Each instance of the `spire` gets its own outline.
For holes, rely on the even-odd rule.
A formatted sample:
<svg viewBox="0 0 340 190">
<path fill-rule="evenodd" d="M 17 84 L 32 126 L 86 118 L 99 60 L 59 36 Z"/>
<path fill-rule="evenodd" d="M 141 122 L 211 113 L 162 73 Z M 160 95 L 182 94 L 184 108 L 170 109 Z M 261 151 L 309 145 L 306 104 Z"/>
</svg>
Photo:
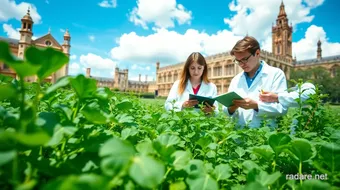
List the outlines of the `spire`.
<svg viewBox="0 0 340 190">
<path fill-rule="evenodd" d="M 317 43 L 317 58 L 318 60 L 322 59 L 322 54 L 321 43 L 320 38 Z"/>
<path fill-rule="evenodd" d="M 285 11 L 285 7 L 283 1 L 281 1 L 280 9 L 278 17 L 283 16 L 287 17 L 285 16 L 287 16 Z"/>
<path fill-rule="evenodd" d="M 49 35 L 51 32 L 51 27 L 49 27 L 48 32 Z"/>
<path fill-rule="evenodd" d="M 70 37 L 70 35 L 68 31 L 68 30 L 67 28 L 64 34 L 64 38 L 66 35 L 66 37 Z"/>
</svg>

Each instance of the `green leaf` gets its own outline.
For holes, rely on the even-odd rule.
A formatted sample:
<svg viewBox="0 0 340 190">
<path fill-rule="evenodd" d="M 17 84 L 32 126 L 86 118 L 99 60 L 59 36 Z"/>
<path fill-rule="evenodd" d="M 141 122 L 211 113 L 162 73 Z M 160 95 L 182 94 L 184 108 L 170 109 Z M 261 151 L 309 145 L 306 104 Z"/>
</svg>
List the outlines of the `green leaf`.
<svg viewBox="0 0 340 190">
<path fill-rule="evenodd" d="M 145 188 L 155 188 L 159 185 L 160 185 L 163 180 L 163 177 L 165 173 L 165 168 L 163 164 L 151 157 L 143 155 L 140 156 L 136 157 L 135 157 L 129 171 L 129 174 L 132 179 L 141 186 Z"/>
<path fill-rule="evenodd" d="M 186 189 L 186 184 L 182 181 L 174 183 L 172 183 L 170 184 L 169 189 L 172 190 L 186 190 L 187 188 Z"/>
<path fill-rule="evenodd" d="M 253 149 L 253 153 L 254 153 L 261 156 L 262 157 L 266 160 L 268 161 L 272 161 L 273 157 L 274 157 L 274 153 L 271 147 L 267 145 L 263 145 L 259 147 L 254 147 Z"/>
<path fill-rule="evenodd" d="M 102 111 L 102 110 L 98 104 L 99 103 L 93 102 L 84 107 L 81 111 L 81 112 L 85 117 L 88 121 L 89 122 L 96 124 L 105 124 L 109 122 L 110 121 L 109 118 L 106 113 Z"/>
<path fill-rule="evenodd" d="M 80 100 L 88 98 L 92 98 L 95 93 L 97 88 L 96 84 L 96 80 L 87 78 L 82 75 L 78 75 L 76 78 L 72 78 L 70 81 L 70 83 L 77 95 Z"/>
<path fill-rule="evenodd" d="M 162 145 L 166 147 L 166 148 L 177 144 L 180 143 L 180 138 L 178 136 L 169 134 L 160 134 L 162 135 L 158 136 L 157 141 L 161 143 Z"/>
<path fill-rule="evenodd" d="M 309 140 L 303 139 L 295 139 L 292 141 L 291 142 L 289 150 L 302 162 L 308 160 L 313 157 L 314 153 L 313 148 L 312 150 L 312 145 L 307 141 Z"/>
<path fill-rule="evenodd" d="M 1 166 L 7 163 L 12 160 L 13 160 L 17 153 L 16 150 L 9 150 L 11 151 L 0 152 L 0 166 Z"/>
<path fill-rule="evenodd" d="M 206 174 L 204 163 L 202 160 L 190 160 L 188 165 L 185 168 L 186 172 L 188 173 L 189 177 L 194 178 L 198 178 L 198 177 Z"/>
<path fill-rule="evenodd" d="M 280 172 L 276 172 L 271 174 L 266 173 L 268 172 L 262 171 L 261 171 L 259 175 L 256 178 L 256 180 L 262 184 L 264 186 L 272 185 L 275 182 L 280 178 L 281 174 Z"/>
<path fill-rule="evenodd" d="M 156 152 L 155 151 L 153 147 L 152 142 L 147 141 L 143 141 L 143 142 L 138 143 L 136 146 L 137 151 L 141 154 L 144 155 L 152 154 Z"/>
<path fill-rule="evenodd" d="M 308 180 L 304 181 L 302 185 L 299 189 L 304 190 L 326 190 L 331 189 L 331 185 L 329 183 L 318 180 L 312 179 L 313 180 Z"/>
<path fill-rule="evenodd" d="M 102 160 L 100 164 L 100 167 L 104 174 L 110 176 L 114 176 L 118 175 L 121 170 L 129 163 L 132 157 L 131 156 L 126 154 L 121 154 L 123 155 L 119 155 L 106 157 L 103 159 Z"/>
<path fill-rule="evenodd" d="M 0 101 L 4 100 L 5 99 L 9 99 L 13 98 L 17 96 L 17 91 L 13 86 L 12 84 L 0 84 Z"/>
<path fill-rule="evenodd" d="M 59 145 L 64 138 L 65 137 L 69 137 L 73 136 L 73 135 L 78 129 L 75 127 L 64 127 L 59 124 L 54 128 L 54 132 L 52 137 L 49 142 L 48 142 L 46 146 L 55 146 Z"/>
<path fill-rule="evenodd" d="M 37 119 L 36 124 L 37 126 L 42 127 L 51 137 L 53 134 L 54 128 L 60 123 L 60 119 L 58 114 L 51 112 L 40 112 Z"/>
<path fill-rule="evenodd" d="M 45 144 L 50 140 L 50 136 L 45 132 L 38 132 L 34 133 L 30 133 L 28 134 L 20 133 L 16 133 L 15 135 L 15 139 L 22 144 L 29 146 L 40 146 Z"/>
<path fill-rule="evenodd" d="M 199 190 L 217 190 L 219 189 L 218 184 L 210 175 L 206 174 L 205 175 L 198 178 L 190 179 L 192 178 L 187 178 L 186 182 L 187 182 L 190 188 L 190 189 Z"/>
<path fill-rule="evenodd" d="M 172 163 L 176 171 L 177 170 L 181 170 L 185 168 L 189 162 L 191 158 L 191 153 L 186 151 L 178 151 L 174 152 L 171 156 L 173 159 L 173 163 Z"/>
<path fill-rule="evenodd" d="M 232 171 L 231 167 L 227 164 L 220 164 L 216 166 L 214 170 L 214 175 L 215 173 L 216 179 L 217 181 L 229 179 L 227 178 L 231 177 Z"/>
<path fill-rule="evenodd" d="M 25 61 L 20 60 L 16 57 L 13 56 L 10 50 L 8 43 L 1 41 L 0 42 L 0 62 L 3 62 L 10 66 L 13 70 L 15 70 L 18 75 L 22 78 L 24 77 L 36 75 L 41 66 L 40 65 L 32 64 L 28 62 L 23 62 Z"/>
<path fill-rule="evenodd" d="M 129 114 L 123 113 L 125 114 L 118 114 L 115 119 L 116 119 L 118 123 L 125 124 L 130 124 L 134 122 L 134 118 L 133 117 L 128 115 Z"/>
<path fill-rule="evenodd" d="M 340 157 L 340 145 L 333 143 L 324 143 L 326 144 L 322 144 L 318 153 L 320 157 L 322 157 L 324 162 L 328 167 L 332 173 L 335 173 L 336 171 L 340 171 L 340 161 L 339 163 Z"/>
<path fill-rule="evenodd" d="M 268 142 L 271 147 L 277 155 L 281 152 L 283 148 L 287 147 L 287 146 L 291 141 L 291 137 L 289 135 L 282 133 L 275 133 L 277 134 L 272 134 L 269 138 Z"/>
<path fill-rule="evenodd" d="M 240 147 L 237 147 L 235 151 L 238 155 L 240 158 L 246 154 L 244 153 L 246 153 L 244 149 Z"/>
<path fill-rule="evenodd" d="M 132 157 L 135 153 L 134 147 L 127 141 L 124 141 L 115 137 L 113 137 L 104 143 L 104 145 L 100 148 L 99 155 L 100 157 L 111 156 L 126 155 L 126 157 Z"/>
<path fill-rule="evenodd" d="M 53 73 L 57 71 L 61 68 L 67 63 L 68 63 L 69 59 L 63 52 L 50 48 L 39 49 L 33 46 L 28 48 L 27 49 L 25 53 L 25 57 L 27 61 L 35 65 L 40 65 L 41 67 L 37 73 L 38 78 L 42 81 L 44 79 L 49 76 Z"/>
<path fill-rule="evenodd" d="M 59 190 L 63 189 L 82 190 L 107 190 L 111 189 L 109 186 L 109 180 L 103 177 L 96 174 L 82 174 L 78 176 L 72 175 L 71 175 L 64 177 L 59 177 L 53 180 L 48 182 L 47 184 L 43 186 L 42 190 Z"/>
<path fill-rule="evenodd" d="M 133 106 L 131 101 L 130 103 L 130 101 L 126 99 L 120 102 L 121 103 L 116 104 L 116 108 L 121 111 L 128 110 L 132 108 Z"/>
<path fill-rule="evenodd" d="M 257 182 L 250 182 L 252 183 L 248 183 L 243 189 L 244 190 L 268 190 L 268 188 L 264 187 L 264 186 Z"/>
<path fill-rule="evenodd" d="M 242 164 L 245 169 L 246 173 L 247 173 L 252 170 L 255 169 L 260 169 L 260 168 L 255 162 L 250 160 L 247 160 L 242 163 Z"/>
<path fill-rule="evenodd" d="M 61 78 L 55 83 L 46 90 L 46 94 L 49 94 L 53 92 L 62 87 L 69 85 L 71 78 L 67 76 L 62 78 Z"/>
<path fill-rule="evenodd" d="M 121 134 L 121 138 L 124 140 L 131 136 L 136 136 L 134 135 L 138 134 L 138 130 L 136 128 L 132 127 L 130 128 L 126 128 L 122 130 Z"/>
</svg>

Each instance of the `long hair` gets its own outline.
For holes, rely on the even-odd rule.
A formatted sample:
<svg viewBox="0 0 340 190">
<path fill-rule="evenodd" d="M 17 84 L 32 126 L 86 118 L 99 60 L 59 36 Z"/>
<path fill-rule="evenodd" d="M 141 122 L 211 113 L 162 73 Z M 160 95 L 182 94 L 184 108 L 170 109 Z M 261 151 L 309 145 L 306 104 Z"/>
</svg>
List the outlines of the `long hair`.
<svg viewBox="0 0 340 190">
<path fill-rule="evenodd" d="M 187 81 L 189 80 L 190 76 L 189 68 L 192 63 L 196 62 L 200 65 L 204 66 L 204 69 L 202 74 L 201 79 L 203 82 L 208 83 L 210 82 L 208 78 L 208 73 L 207 75 L 208 69 L 207 64 L 205 58 L 198 52 L 194 52 L 190 54 L 185 63 L 183 70 L 182 69 L 179 85 L 178 92 L 181 96 L 182 95 L 186 87 Z"/>
</svg>

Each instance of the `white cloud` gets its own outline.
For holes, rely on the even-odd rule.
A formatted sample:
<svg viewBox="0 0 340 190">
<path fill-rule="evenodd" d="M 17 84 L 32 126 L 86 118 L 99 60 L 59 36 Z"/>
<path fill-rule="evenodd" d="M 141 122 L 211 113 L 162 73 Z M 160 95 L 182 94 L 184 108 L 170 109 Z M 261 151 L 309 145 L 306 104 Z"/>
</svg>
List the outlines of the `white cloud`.
<svg viewBox="0 0 340 190">
<path fill-rule="evenodd" d="M 19 33 L 20 28 L 14 29 L 11 24 L 3 24 L 3 29 L 5 33 L 6 33 L 9 38 L 18 39 L 19 41 L 20 37 L 20 31 Z M 34 40 L 38 38 L 35 36 L 32 37 L 33 41 Z"/>
<path fill-rule="evenodd" d="M 270 0 L 272 1 L 264 0 L 233 0 L 229 5 L 230 10 L 236 12 L 236 14 L 230 18 L 224 18 L 224 22 L 229 25 L 233 33 L 237 35 L 244 35 L 248 34 L 255 37 L 261 41 L 266 41 L 266 39 L 271 33 L 271 27 L 270 27 L 277 17 L 279 12 L 279 8 L 282 0 Z M 321 5 L 325 0 L 285 0 L 284 3 L 287 16 L 293 27 L 294 28 L 297 24 L 306 22 L 308 23 L 312 21 L 315 15 L 310 15 L 310 11 L 314 8 Z"/>
<path fill-rule="evenodd" d="M 70 59 L 73 60 L 77 59 L 77 56 L 76 55 L 72 55 L 71 54 Z"/>
<path fill-rule="evenodd" d="M 80 61 L 81 66 L 85 67 L 83 68 L 88 68 L 102 70 L 114 69 L 117 63 L 112 60 L 107 58 L 103 58 L 100 56 L 90 53 L 86 54 L 88 55 L 81 55 L 79 59 Z"/>
<path fill-rule="evenodd" d="M 60 32 L 65 33 L 66 30 L 61 28 L 60 31 Z"/>
<path fill-rule="evenodd" d="M 117 1 L 115 0 L 109 0 L 111 1 L 107 0 L 104 0 L 98 4 L 100 7 L 109 8 L 113 8 L 117 7 Z"/>
<path fill-rule="evenodd" d="M 137 0 L 137 7 L 134 7 L 130 14 L 130 21 L 137 25 L 141 25 L 144 29 L 148 29 L 147 24 L 152 23 L 158 28 L 167 28 L 175 26 L 175 20 L 179 25 L 187 23 L 190 24 L 191 18 L 192 20 L 192 15 L 191 11 L 187 11 L 183 5 L 176 3 L 176 0 Z"/>
<path fill-rule="evenodd" d="M 322 43 L 321 47 L 322 49 L 322 57 L 325 57 L 335 55 L 339 55 L 340 53 L 340 43 L 334 43 L 328 42 L 328 40 L 326 36 L 326 33 L 322 27 L 314 26 L 316 25 L 312 25 L 306 30 L 305 34 L 304 38 L 303 38 L 297 42 L 293 42 L 293 56 L 296 55 L 298 61 L 301 60 L 315 58 L 317 57 L 317 43 L 319 39 Z"/>
<path fill-rule="evenodd" d="M 95 40 L 95 36 L 94 35 L 90 35 L 89 38 L 91 42 L 94 42 Z"/>
<path fill-rule="evenodd" d="M 41 17 L 37 11 L 37 8 L 32 4 L 24 2 L 22 2 L 18 4 L 16 4 L 16 2 L 12 0 L 0 0 L 0 22 L 2 22 L 2 21 L 6 22 L 11 19 L 14 18 L 18 20 L 22 20 L 20 19 L 25 15 L 26 15 L 28 9 L 30 6 L 30 14 L 35 24 L 41 23 Z"/>
<path fill-rule="evenodd" d="M 236 36 L 227 30 L 219 31 L 215 34 L 210 35 L 204 32 L 200 32 L 196 30 L 192 29 L 187 30 L 183 35 L 174 31 L 170 31 L 166 29 L 159 29 L 153 34 L 146 36 L 140 36 L 133 32 L 121 36 L 118 41 L 119 46 L 115 47 L 111 50 L 111 57 L 114 59 L 128 61 L 135 63 L 146 64 L 144 63 L 154 64 L 158 61 L 164 64 L 172 64 L 184 61 L 192 52 L 197 51 L 207 55 L 229 51 L 241 36 Z"/>
<path fill-rule="evenodd" d="M 15 29 L 11 26 L 13 25 L 3 24 L 3 29 L 5 33 L 6 33 L 9 38 L 18 39 L 20 39 L 20 32 L 19 34 L 20 27 L 19 29 Z"/>
<path fill-rule="evenodd" d="M 145 66 L 140 66 L 136 64 L 133 64 L 131 67 L 132 70 L 139 70 L 144 71 L 142 70 L 146 71 L 145 70 L 149 71 L 151 69 L 150 66 L 144 67 Z"/>
<path fill-rule="evenodd" d="M 81 68 L 79 64 L 75 62 L 74 62 L 70 64 L 69 67 L 69 75 L 75 75 L 80 74 L 84 72 Z"/>
</svg>

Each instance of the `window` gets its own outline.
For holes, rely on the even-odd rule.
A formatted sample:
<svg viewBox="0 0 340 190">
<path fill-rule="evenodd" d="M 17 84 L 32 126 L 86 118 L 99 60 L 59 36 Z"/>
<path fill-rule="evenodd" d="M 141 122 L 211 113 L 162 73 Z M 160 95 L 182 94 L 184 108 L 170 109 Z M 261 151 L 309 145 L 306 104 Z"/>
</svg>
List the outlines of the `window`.
<svg viewBox="0 0 340 190">
<path fill-rule="evenodd" d="M 277 53 L 280 54 L 280 45 L 278 43 L 277 49 Z"/>
<path fill-rule="evenodd" d="M 9 69 L 9 66 L 7 64 L 3 63 L 3 67 L 4 71 L 5 69 Z"/>
<path fill-rule="evenodd" d="M 47 40 L 45 42 L 46 47 L 47 46 L 51 46 L 52 45 L 51 41 Z"/>
</svg>

